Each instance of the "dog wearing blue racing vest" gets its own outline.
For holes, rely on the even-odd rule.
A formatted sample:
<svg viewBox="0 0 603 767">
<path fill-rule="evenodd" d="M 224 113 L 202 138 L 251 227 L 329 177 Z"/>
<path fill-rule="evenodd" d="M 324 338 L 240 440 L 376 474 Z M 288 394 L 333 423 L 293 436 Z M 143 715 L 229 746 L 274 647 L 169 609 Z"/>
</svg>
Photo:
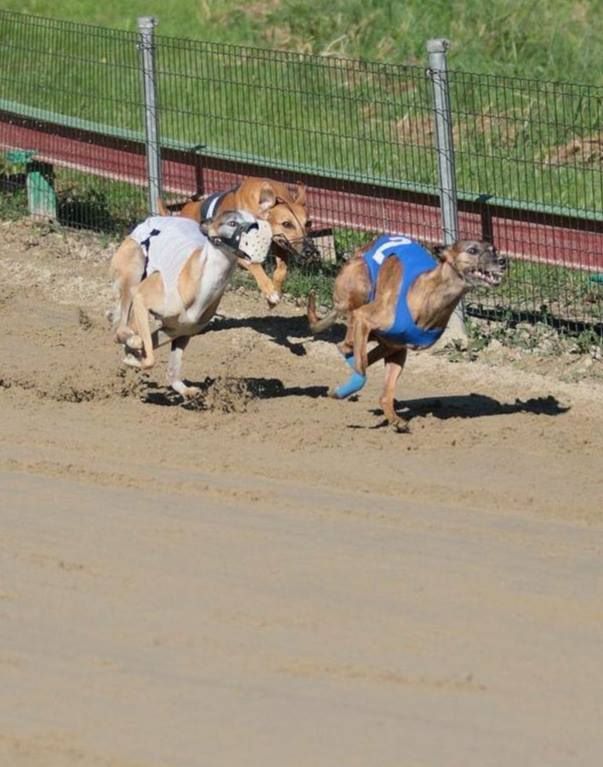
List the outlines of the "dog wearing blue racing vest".
<svg viewBox="0 0 603 767">
<path fill-rule="evenodd" d="M 507 267 L 506 259 L 498 255 L 492 244 L 484 241 L 462 240 L 436 250 L 436 257 L 417 242 L 400 235 L 383 234 L 367 246 L 359 250 L 344 265 L 335 280 L 333 295 L 334 310 L 322 319 L 317 315 L 314 294 L 308 297 L 308 318 L 311 331 L 315 334 L 327 329 L 339 318 L 346 318 L 347 332 L 338 348 L 352 371 L 348 381 L 328 392 L 335 399 L 344 399 L 360 391 L 365 386 L 367 368 L 382 358 L 385 363 L 385 381 L 380 403 L 388 422 L 396 431 L 408 431 L 408 425 L 396 414 L 394 402 L 395 388 L 405 363 L 408 349 L 419 350 L 429 348 L 440 338 L 455 308 L 467 291 L 478 286 L 494 287 L 500 284 Z M 376 341 L 376 346 L 368 351 L 368 341 Z"/>
</svg>

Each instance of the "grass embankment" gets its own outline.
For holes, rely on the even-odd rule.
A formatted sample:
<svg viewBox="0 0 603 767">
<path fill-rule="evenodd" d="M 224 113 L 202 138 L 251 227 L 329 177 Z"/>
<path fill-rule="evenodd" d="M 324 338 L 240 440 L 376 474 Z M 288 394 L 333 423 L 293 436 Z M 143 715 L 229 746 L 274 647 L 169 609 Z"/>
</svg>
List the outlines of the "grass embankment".
<svg viewBox="0 0 603 767">
<path fill-rule="evenodd" d="M 599 0 L 403 0 L 333 0 L 325 5 L 308 0 L 261 0 L 249 3 L 238 0 L 222 0 L 218 3 L 206 2 L 184 3 L 179 0 L 107 0 L 101 4 L 93 0 L 3 0 L 4 9 L 135 31 L 137 16 L 154 15 L 160 20 L 159 32 L 166 35 L 319 54 L 336 55 L 405 64 L 424 64 L 424 41 L 433 37 L 447 37 L 453 42 L 450 60 L 452 68 L 489 74 L 571 81 L 603 85 L 603 20 Z"/>
</svg>

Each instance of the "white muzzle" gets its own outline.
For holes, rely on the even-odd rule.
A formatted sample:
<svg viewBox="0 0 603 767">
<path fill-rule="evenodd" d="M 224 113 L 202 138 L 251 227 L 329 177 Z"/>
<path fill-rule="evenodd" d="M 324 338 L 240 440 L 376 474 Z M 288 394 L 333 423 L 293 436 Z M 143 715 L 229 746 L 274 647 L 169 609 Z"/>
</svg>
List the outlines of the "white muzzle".
<svg viewBox="0 0 603 767">
<path fill-rule="evenodd" d="M 267 256 L 270 248 L 272 237 L 272 231 L 270 225 L 265 221 L 257 220 L 258 227 L 251 229 L 241 235 L 238 245 L 238 249 L 253 263 L 263 263 Z"/>
</svg>

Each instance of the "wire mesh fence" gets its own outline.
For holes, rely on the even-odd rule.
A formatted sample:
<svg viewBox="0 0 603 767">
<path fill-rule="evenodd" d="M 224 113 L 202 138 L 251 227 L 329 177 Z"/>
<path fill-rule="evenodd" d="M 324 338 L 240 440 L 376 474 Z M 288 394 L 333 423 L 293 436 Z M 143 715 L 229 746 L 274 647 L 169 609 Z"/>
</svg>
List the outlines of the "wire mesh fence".
<svg viewBox="0 0 603 767">
<path fill-rule="evenodd" d="M 599 286 L 603 249 L 603 89 L 573 84 L 450 72 L 454 127 L 457 189 L 461 200 L 487 199 L 490 206 L 504 205 L 516 213 L 493 231 L 495 242 L 515 256 L 512 276 L 493 299 L 500 308 L 545 318 L 549 316 L 571 324 L 601 322 L 603 297 Z"/>
<path fill-rule="evenodd" d="M 400 232 L 433 244 L 442 240 L 432 84 L 424 68 L 322 57 L 155 36 L 154 45 L 164 192 L 174 204 L 195 192 L 208 193 L 229 188 L 248 174 L 307 184 L 310 216 L 323 235 L 328 265 L 298 266 L 303 288 L 318 282 L 326 299 L 334 263 L 380 231 Z M 453 71 L 449 72 L 460 237 L 492 237 L 499 248 L 513 258 L 510 277 L 498 292 L 470 298 L 469 311 L 530 316 L 577 328 L 585 323 L 603 333 L 603 88 L 496 77 Z M 143 90 L 139 35 L 0 11 L 0 130 L 2 209 L 54 211 L 59 222 L 121 233 L 147 213 Z"/>
<path fill-rule="evenodd" d="M 4 154 L 0 159 L 3 167 L 3 188 L 12 187 L 12 199 L 3 200 L 3 208 L 25 202 L 26 193 L 35 209 L 44 211 L 54 206 L 57 218 L 63 223 L 116 232 L 146 212 L 146 196 L 144 187 L 121 182 L 127 178 L 127 169 L 99 145 L 97 153 L 102 159 L 102 174 L 90 174 L 95 165 L 90 162 L 90 132 L 142 139 L 143 113 L 137 34 L 0 11 L 0 46 L 2 61 L 0 72 L 0 109 L 4 115 L 0 133 Z M 45 190 L 54 200 L 44 206 L 45 182 L 53 188 Z M 20 180 L 25 175 L 29 189 L 22 188 Z M 39 170 L 31 170 L 32 157 Z"/>
</svg>

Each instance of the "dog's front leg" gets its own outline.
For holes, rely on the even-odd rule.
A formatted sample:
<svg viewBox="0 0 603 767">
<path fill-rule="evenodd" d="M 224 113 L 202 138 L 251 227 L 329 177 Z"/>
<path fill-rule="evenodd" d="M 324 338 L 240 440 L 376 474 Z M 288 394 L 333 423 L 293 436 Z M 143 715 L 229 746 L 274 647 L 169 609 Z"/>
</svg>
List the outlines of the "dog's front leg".
<svg viewBox="0 0 603 767">
<path fill-rule="evenodd" d="M 183 353 L 190 340 L 190 336 L 182 336 L 171 341 L 171 349 L 168 362 L 167 375 L 168 385 L 179 394 L 186 398 L 193 398 L 199 395 L 201 391 L 198 387 L 188 386 L 182 381 L 181 375 L 182 359 Z"/>
<path fill-rule="evenodd" d="M 273 281 L 274 287 L 279 297 L 282 295 L 282 288 L 288 272 L 288 264 L 287 260 L 277 255 L 275 255 L 276 264 L 272 279 Z"/>
<path fill-rule="evenodd" d="M 402 433 L 409 432 L 408 423 L 397 414 L 394 407 L 395 397 L 395 389 L 405 363 L 407 355 L 407 349 L 403 348 L 398 351 L 386 357 L 385 364 L 385 374 L 384 387 L 380 400 L 380 404 L 383 410 L 388 423 L 397 431 Z"/>
<path fill-rule="evenodd" d="M 281 298 L 272 281 L 266 273 L 261 264 L 248 261 L 240 258 L 238 261 L 239 265 L 251 273 L 271 308 L 278 304 Z"/>
</svg>

